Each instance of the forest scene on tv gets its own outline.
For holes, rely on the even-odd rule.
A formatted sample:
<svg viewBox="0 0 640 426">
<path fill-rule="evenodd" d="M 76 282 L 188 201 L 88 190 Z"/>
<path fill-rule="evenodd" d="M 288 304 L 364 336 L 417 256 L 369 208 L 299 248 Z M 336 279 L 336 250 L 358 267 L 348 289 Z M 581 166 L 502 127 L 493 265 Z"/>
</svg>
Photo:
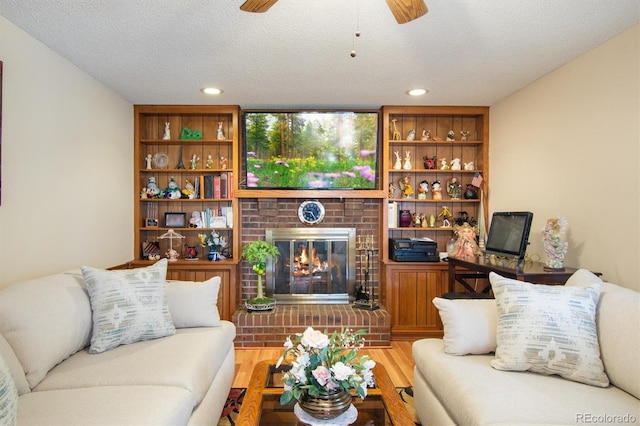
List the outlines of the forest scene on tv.
<svg viewBox="0 0 640 426">
<path fill-rule="evenodd" d="M 374 112 L 244 112 L 247 188 L 332 189 L 376 189 L 378 114 Z"/>
</svg>

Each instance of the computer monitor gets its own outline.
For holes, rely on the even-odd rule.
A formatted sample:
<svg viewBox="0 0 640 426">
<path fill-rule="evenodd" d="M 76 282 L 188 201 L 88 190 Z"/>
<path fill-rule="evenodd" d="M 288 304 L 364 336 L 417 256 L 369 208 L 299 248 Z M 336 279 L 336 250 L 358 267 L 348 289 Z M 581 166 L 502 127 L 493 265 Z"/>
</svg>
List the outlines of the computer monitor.
<svg viewBox="0 0 640 426">
<path fill-rule="evenodd" d="M 495 212 L 492 217 L 488 238 L 485 246 L 487 255 L 493 255 L 521 260 L 525 256 L 533 215 L 531 212 Z"/>
</svg>

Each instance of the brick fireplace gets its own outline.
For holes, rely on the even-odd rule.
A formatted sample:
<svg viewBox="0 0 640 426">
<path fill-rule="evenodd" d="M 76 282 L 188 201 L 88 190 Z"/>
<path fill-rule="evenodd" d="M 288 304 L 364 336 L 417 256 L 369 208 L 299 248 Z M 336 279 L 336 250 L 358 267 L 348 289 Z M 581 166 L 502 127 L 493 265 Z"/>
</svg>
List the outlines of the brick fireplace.
<svg viewBox="0 0 640 426">
<path fill-rule="evenodd" d="M 322 330 L 338 330 L 342 327 L 368 330 L 368 344 L 376 346 L 387 346 L 390 342 L 391 317 L 384 308 L 373 311 L 357 309 L 348 303 L 325 303 L 285 304 L 278 302 L 274 311 L 265 313 L 249 313 L 243 308 L 237 309 L 232 319 L 237 328 L 236 345 L 248 347 L 255 346 L 282 346 L 287 336 L 304 331 L 307 325 Z M 322 230 L 330 228 L 354 228 L 356 236 L 371 236 L 376 248 L 379 240 L 379 226 L 383 201 L 379 199 L 322 199 L 326 212 L 324 222 L 311 228 L 305 226 L 297 219 L 297 208 L 304 199 L 276 198 L 261 198 L 259 199 L 241 199 L 242 245 L 257 240 L 266 240 L 266 229 L 276 230 L 281 228 Z M 242 286 L 240 295 L 243 304 L 248 298 L 257 296 L 257 277 L 246 262 L 242 262 L 241 277 Z M 379 259 L 375 257 L 369 270 L 375 296 L 379 300 Z M 363 281 L 361 264 L 366 260 L 356 252 L 353 281 L 356 285 Z"/>
</svg>

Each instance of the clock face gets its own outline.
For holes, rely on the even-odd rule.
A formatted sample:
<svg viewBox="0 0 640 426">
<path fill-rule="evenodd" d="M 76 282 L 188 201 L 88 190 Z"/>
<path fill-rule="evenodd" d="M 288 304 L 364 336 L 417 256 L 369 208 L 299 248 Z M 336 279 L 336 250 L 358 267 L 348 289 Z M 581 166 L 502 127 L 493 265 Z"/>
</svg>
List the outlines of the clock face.
<svg viewBox="0 0 640 426">
<path fill-rule="evenodd" d="M 298 216 L 301 222 L 310 225 L 314 225 L 319 223 L 323 220 L 325 215 L 325 211 L 324 207 L 320 202 L 316 201 L 305 201 L 300 204 L 298 211 Z"/>
</svg>

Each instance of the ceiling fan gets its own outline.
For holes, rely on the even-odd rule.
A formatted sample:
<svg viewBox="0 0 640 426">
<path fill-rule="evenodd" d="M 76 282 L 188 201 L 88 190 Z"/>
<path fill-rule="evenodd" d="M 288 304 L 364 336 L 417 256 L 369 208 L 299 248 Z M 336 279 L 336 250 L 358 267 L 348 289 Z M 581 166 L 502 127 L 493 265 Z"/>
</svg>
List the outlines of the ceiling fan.
<svg viewBox="0 0 640 426">
<path fill-rule="evenodd" d="M 388 6 L 399 24 L 403 24 L 416 19 L 426 14 L 428 10 L 424 0 L 386 0 Z M 240 9 L 247 12 L 262 13 L 266 11 L 278 1 L 276 0 L 246 0 L 240 7 Z"/>
</svg>

